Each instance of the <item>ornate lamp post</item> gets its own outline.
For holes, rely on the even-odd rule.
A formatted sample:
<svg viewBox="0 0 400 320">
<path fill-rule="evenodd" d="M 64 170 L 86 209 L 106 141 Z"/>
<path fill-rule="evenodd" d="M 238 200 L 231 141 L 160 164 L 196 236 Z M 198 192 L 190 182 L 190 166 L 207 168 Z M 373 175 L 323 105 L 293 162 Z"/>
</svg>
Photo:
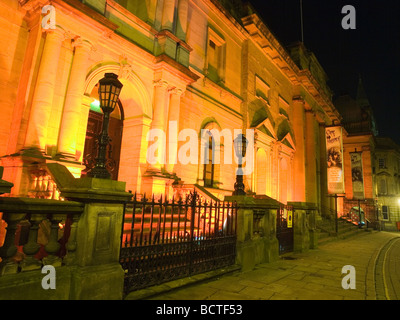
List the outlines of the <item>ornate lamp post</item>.
<svg viewBox="0 0 400 320">
<path fill-rule="evenodd" d="M 114 110 L 117 104 L 121 90 L 123 86 L 121 82 L 118 79 L 118 75 L 111 73 L 106 73 L 104 77 L 99 82 L 99 94 L 100 106 L 103 112 L 103 122 L 102 131 L 98 139 L 99 147 L 95 166 L 87 172 L 87 176 L 97 178 L 110 179 L 111 175 L 106 167 L 106 152 L 110 139 L 108 133 L 110 115 Z"/>
<path fill-rule="evenodd" d="M 234 141 L 234 146 L 235 152 L 238 158 L 238 168 L 236 176 L 236 182 L 235 182 L 233 195 L 246 195 L 246 192 L 244 190 L 243 176 L 242 163 L 244 156 L 245 158 L 248 141 L 245 136 L 244 134 L 239 134 Z"/>
</svg>

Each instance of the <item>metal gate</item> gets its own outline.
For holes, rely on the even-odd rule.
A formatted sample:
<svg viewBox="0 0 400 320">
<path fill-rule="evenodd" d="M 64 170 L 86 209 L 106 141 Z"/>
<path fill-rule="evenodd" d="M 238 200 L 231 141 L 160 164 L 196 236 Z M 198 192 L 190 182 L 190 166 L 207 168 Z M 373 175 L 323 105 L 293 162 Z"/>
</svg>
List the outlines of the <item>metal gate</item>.
<svg viewBox="0 0 400 320">
<path fill-rule="evenodd" d="M 293 251 L 294 243 L 293 231 L 294 221 L 293 206 L 282 206 L 278 209 L 277 216 L 277 222 L 276 235 L 279 242 L 279 253 L 281 254 Z"/>
<path fill-rule="evenodd" d="M 237 207 L 236 203 L 208 201 L 202 199 L 195 191 L 189 195 L 183 200 L 175 201 L 149 199 L 143 198 L 138 200 L 136 194 L 133 200 L 127 204 L 124 219 L 120 262 L 125 272 L 125 293 L 154 285 L 235 264 L 236 249 Z"/>
</svg>

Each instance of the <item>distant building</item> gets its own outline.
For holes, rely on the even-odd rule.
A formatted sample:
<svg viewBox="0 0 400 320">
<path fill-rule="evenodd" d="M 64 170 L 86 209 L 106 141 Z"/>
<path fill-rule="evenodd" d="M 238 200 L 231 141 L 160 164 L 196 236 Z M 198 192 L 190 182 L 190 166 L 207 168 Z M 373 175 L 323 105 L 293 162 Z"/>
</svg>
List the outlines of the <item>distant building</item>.
<svg viewBox="0 0 400 320">
<path fill-rule="evenodd" d="M 363 223 L 370 222 L 374 224 L 378 219 L 376 205 L 376 200 L 377 196 L 375 188 L 375 180 L 373 171 L 375 146 L 375 138 L 378 134 L 376 124 L 371 106 L 365 93 L 361 78 L 359 80 L 356 100 L 348 94 L 341 95 L 335 99 L 334 104 L 343 117 L 342 124 L 347 134 L 344 134 L 343 148 L 345 183 L 345 197 L 340 200 L 339 210 L 342 215 L 349 216 L 353 214 L 359 215 Z"/>
<path fill-rule="evenodd" d="M 383 230 L 390 231 L 400 230 L 400 146 L 394 142 L 391 138 L 376 137 L 375 156 L 374 163 L 376 187 L 378 210 L 381 221 L 381 227 Z"/>
</svg>

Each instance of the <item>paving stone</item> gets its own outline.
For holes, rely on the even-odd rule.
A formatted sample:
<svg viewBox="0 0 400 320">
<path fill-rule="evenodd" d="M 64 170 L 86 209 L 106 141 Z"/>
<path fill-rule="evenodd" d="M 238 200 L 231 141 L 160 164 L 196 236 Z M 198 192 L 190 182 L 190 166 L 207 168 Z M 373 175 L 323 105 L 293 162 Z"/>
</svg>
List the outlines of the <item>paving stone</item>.
<svg viewBox="0 0 400 320">
<path fill-rule="evenodd" d="M 374 271 L 375 261 L 380 248 L 395 235 L 382 232 L 374 232 L 357 235 L 350 239 L 337 240 L 321 245 L 318 249 L 309 251 L 305 253 L 296 253 L 290 254 L 291 260 L 285 260 L 281 259 L 275 262 L 257 265 L 254 270 L 246 272 L 238 272 L 202 283 L 179 289 L 158 296 L 159 299 L 169 299 L 182 300 L 186 299 L 201 300 L 329 300 L 376 300 Z M 346 265 L 353 265 L 356 269 L 356 290 L 350 289 L 346 290 L 342 288 L 342 267 Z"/>
</svg>

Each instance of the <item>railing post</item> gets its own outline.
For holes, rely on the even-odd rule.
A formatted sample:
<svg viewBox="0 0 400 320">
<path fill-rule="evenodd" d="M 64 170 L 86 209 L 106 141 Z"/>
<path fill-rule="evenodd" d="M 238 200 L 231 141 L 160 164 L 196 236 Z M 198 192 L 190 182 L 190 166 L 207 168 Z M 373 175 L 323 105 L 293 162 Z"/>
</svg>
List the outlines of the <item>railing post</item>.
<svg viewBox="0 0 400 320">
<path fill-rule="evenodd" d="M 17 273 L 18 271 L 18 263 L 14 258 L 17 253 L 17 248 L 15 244 L 15 237 L 18 223 L 25 217 L 25 214 L 4 213 L 3 220 L 7 222 L 6 235 L 3 246 L 0 249 L 0 257 L 2 258 L 1 267 L 1 275 Z"/>
<path fill-rule="evenodd" d="M 189 275 L 191 275 L 193 271 L 193 261 L 194 241 L 194 237 L 195 219 L 196 203 L 197 193 L 194 191 L 190 200 L 190 201 L 189 205 L 191 209 L 190 228 L 190 245 L 189 260 L 190 258 L 189 267 Z"/>
<path fill-rule="evenodd" d="M 60 243 L 58 241 L 58 236 L 59 224 L 63 219 L 62 215 L 56 214 L 52 214 L 49 219 L 51 223 L 51 226 L 49 240 L 48 244 L 45 247 L 46 252 L 49 253 L 47 257 L 43 258 L 43 264 L 46 265 L 52 265 L 56 267 L 61 266 L 62 260 L 57 255 L 61 247 Z"/>
<path fill-rule="evenodd" d="M 63 260 L 66 266 L 67 265 L 72 265 L 76 263 L 75 254 L 75 253 L 77 246 L 77 239 L 76 241 L 78 223 L 81 215 L 73 214 L 71 216 L 70 235 L 67 243 L 66 246 L 67 253 Z"/>
<path fill-rule="evenodd" d="M 25 271 L 34 270 L 41 268 L 42 264 L 39 260 L 34 257 L 38 252 L 41 246 L 37 242 L 39 228 L 40 222 L 44 219 L 43 215 L 31 215 L 29 220 L 31 225 L 29 231 L 28 241 L 23 247 L 23 251 L 26 256 L 24 260 L 21 264 L 21 271 Z"/>
</svg>

